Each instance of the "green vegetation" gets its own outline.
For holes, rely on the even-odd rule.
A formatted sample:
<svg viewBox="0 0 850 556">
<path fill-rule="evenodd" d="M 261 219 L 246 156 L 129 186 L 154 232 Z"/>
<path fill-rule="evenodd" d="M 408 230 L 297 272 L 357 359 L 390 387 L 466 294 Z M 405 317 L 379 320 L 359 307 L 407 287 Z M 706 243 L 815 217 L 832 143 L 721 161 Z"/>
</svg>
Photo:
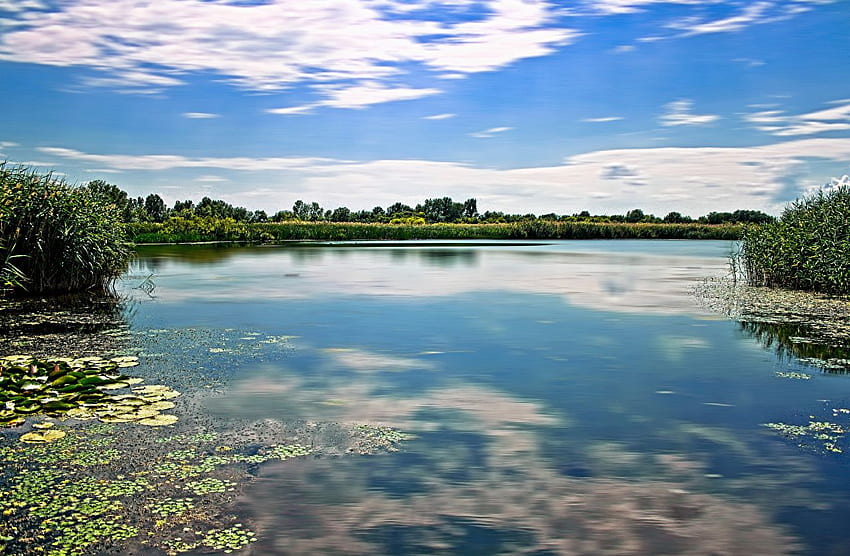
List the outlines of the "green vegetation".
<svg viewBox="0 0 850 556">
<path fill-rule="evenodd" d="M 747 227 L 744 232 L 741 253 L 742 268 L 750 285 L 777 287 L 842 295 L 850 294 L 850 187 L 841 186 L 831 190 L 822 190 L 796 201 L 785 210 L 779 220 L 759 226 Z"/>
<path fill-rule="evenodd" d="M 0 438 L 0 550 L 10 554 L 64 556 L 113 553 L 227 553 L 240 550 L 259 539 L 233 512 L 233 504 L 242 489 L 256 476 L 255 467 L 266 462 L 280 462 L 314 454 L 316 450 L 296 442 L 266 443 L 237 430 L 223 435 L 196 428 L 162 437 L 162 428 L 143 438 L 125 425 L 78 423 L 57 423 L 47 417 L 32 425 L 39 431 L 54 431 L 56 440 L 34 444 L 24 442 L 21 434 L 17 443 L 11 433 Z M 349 431 L 351 446 L 347 453 L 367 454 L 393 449 L 409 436 L 390 428 L 358 427 Z M 376 434 L 384 438 L 384 446 L 371 445 L 368 450 L 350 448 L 362 446 L 362 436 Z"/>
<path fill-rule="evenodd" d="M 158 194 L 132 198 L 116 186 L 96 179 L 87 186 L 116 206 L 127 225 L 127 238 L 136 243 L 168 243 L 214 241 L 239 241 L 252 242 L 298 240 L 326 240 L 487 239 L 604 239 L 608 238 L 691 239 L 739 239 L 742 224 L 770 222 L 774 218 L 760 211 L 712 212 L 696 219 L 673 211 L 662 218 L 635 208 L 622 215 L 591 215 L 587 210 L 572 215 L 546 214 L 514 214 L 492 211 L 479 212 L 477 199 L 471 198 L 459 203 L 448 197 L 426 199 L 415 207 L 398 202 L 385 207 L 377 206 L 370 210 L 354 211 L 346 207 L 324 209 L 319 203 L 297 200 L 290 210 L 280 210 L 269 215 L 265 210 L 253 211 L 205 196 L 198 204 L 191 200 L 178 201 L 169 209 Z"/>
<path fill-rule="evenodd" d="M 119 357 L 107 360 L 96 357 L 73 358 L 52 358 L 41 360 L 25 355 L 0 357 L 0 427 L 18 426 L 24 423 L 27 417 L 44 414 L 55 417 L 70 417 L 82 420 L 97 418 L 104 422 L 131 422 L 151 426 L 170 425 L 178 420 L 175 416 L 162 414 L 161 411 L 173 408 L 175 404 L 169 400 L 179 396 L 178 392 L 162 385 L 130 386 L 143 381 L 120 374 L 119 369 L 139 364 L 135 357 Z M 24 442 L 43 443 L 59 440 L 65 435 L 51 430 L 43 432 L 33 432 L 21 438 Z"/>
<path fill-rule="evenodd" d="M 137 243 L 170 243 L 208 241 L 231 241 L 268 242 L 294 240 L 320 240 L 324 241 L 367 240 L 462 239 L 714 239 L 734 240 L 739 238 L 742 226 L 733 224 L 712 225 L 695 223 L 679 224 L 645 223 L 582 222 L 531 220 L 511 223 L 442 223 L 425 225 L 413 224 L 320 222 L 240 223 L 230 219 L 172 217 L 163 223 L 141 223 L 128 225 L 131 240 Z"/>
<path fill-rule="evenodd" d="M 23 166 L 14 167 L 0 162 L 0 293 L 28 293 L 65 292 L 92 289 L 103 289 L 124 270 L 131 251 L 126 241 L 121 215 L 115 206 L 89 188 L 71 186 L 50 174 L 42 174 Z"/>
</svg>

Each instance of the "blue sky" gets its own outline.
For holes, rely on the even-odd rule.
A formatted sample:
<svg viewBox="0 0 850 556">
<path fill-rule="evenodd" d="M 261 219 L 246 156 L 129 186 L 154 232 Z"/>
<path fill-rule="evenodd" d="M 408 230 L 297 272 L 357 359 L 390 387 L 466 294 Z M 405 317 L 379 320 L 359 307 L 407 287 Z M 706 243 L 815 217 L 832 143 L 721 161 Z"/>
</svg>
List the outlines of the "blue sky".
<svg viewBox="0 0 850 556">
<path fill-rule="evenodd" d="M 525 213 L 623 212 L 635 207 L 661 215 L 673 210 L 696 216 L 715 210 L 758 209 L 774 213 L 803 192 L 850 175 L 850 49 L 847 45 L 850 3 L 844 0 L 256 0 L 0 0 L 0 158 L 62 173 L 74 184 L 102 178 L 137 196 L 157 192 L 171 205 L 176 199 L 211 197 L 269 212 L 290 208 L 296 199 L 358 209 L 441 196 L 478 199 L 480 209 Z"/>
</svg>

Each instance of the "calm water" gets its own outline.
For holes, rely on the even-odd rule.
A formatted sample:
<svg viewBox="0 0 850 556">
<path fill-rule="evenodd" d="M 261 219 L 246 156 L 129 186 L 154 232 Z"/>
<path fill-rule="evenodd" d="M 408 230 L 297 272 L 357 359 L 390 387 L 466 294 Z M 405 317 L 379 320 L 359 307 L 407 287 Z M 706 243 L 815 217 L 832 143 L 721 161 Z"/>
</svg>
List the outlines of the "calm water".
<svg viewBox="0 0 850 556">
<path fill-rule="evenodd" d="M 224 341 L 220 348 L 195 350 L 194 361 L 224 386 L 227 395 L 207 399 L 200 410 L 219 424 L 237 419 L 385 424 L 415 435 L 399 453 L 300 460 L 262 467 L 238 506 L 261 536 L 253 553 L 488 554 L 625 554 L 668 553 L 713 554 L 850 554 L 850 485 L 846 453 L 827 453 L 821 443 L 791 440 L 762 425 L 779 422 L 803 426 L 814 420 L 850 425 L 850 415 L 835 410 L 850 407 L 850 376 L 825 375 L 798 362 L 781 359 L 733 322 L 699 308 L 690 291 L 704 277 L 724 275 L 729 242 L 567 241 L 542 243 L 422 243 L 241 248 L 144 247 L 122 286 L 137 299 L 126 316 L 135 332 L 189 329 L 195 333 L 168 345 L 175 355 L 197 347 L 197 335 L 247 342 L 254 336 L 284 338 L 287 349 L 252 351 L 250 357 L 221 357 L 236 350 Z M 156 286 L 150 297 L 132 288 L 150 273 Z M 810 373 L 811 380 L 780 378 L 776 372 Z"/>
</svg>

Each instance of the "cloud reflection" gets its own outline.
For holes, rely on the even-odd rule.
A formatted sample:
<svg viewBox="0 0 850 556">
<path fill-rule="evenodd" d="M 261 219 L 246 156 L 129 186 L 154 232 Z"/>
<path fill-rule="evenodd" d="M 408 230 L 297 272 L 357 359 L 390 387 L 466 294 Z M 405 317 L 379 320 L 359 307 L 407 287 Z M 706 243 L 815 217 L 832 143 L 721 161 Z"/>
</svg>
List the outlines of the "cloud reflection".
<svg viewBox="0 0 850 556">
<path fill-rule="evenodd" d="M 431 298 L 478 292 L 501 292 L 543 294 L 561 297 L 566 303 L 592 309 L 630 313 L 674 314 L 710 314 L 694 303 L 691 291 L 703 278 L 725 274 L 729 244 L 714 244 L 713 250 L 691 242 L 696 252 L 690 254 L 681 242 L 645 242 L 635 250 L 633 242 L 563 242 L 534 246 L 517 246 L 505 241 L 500 247 L 467 245 L 429 246 L 413 242 L 403 247 L 347 247 L 343 246 L 266 249 L 230 249 L 215 253 L 219 258 L 213 260 L 170 256 L 146 249 L 139 261 L 141 267 L 157 268 L 157 296 L 160 301 L 177 302 L 189 299 L 263 300 L 325 298 L 343 295 Z"/>
</svg>

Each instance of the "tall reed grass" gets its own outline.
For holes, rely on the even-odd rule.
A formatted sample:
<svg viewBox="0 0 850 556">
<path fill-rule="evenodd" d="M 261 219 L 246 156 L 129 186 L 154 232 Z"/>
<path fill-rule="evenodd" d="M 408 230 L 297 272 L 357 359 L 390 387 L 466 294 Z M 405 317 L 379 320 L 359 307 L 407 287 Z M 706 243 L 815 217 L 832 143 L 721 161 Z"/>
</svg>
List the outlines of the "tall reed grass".
<svg viewBox="0 0 850 556">
<path fill-rule="evenodd" d="M 132 251 L 125 238 L 124 226 L 116 208 L 84 187 L 75 187 L 50 174 L 44 174 L 24 166 L 12 166 L 2 163 L 0 169 L 0 272 L 4 293 L 27 293 L 66 292 L 106 288 L 125 268 Z"/>
<path fill-rule="evenodd" d="M 749 284 L 844 295 L 850 294 L 850 187 L 842 186 L 828 191 L 821 190 L 798 200 L 788 206 L 777 222 L 745 228 L 743 235 L 740 256 L 743 271 Z"/>
<path fill-rule="evenodd" d="M 724 239 L 731 240 L 740 238 L 741 226 L 737 225 L 564 222 L 534 220 L 512 223 L 480 224 L 402 224 L 311 222 L 292 221 L 275 223 L 239 223 L 229 219 L 185 218 L 173 218 L 163 224 L 145 223 L 128 225 L 129 238 L 138 243 L 171 243 L 205 241 L 266 241 L 313 240 L 333 241 L 356 240 L 476 239 Z"/>
</svg>

